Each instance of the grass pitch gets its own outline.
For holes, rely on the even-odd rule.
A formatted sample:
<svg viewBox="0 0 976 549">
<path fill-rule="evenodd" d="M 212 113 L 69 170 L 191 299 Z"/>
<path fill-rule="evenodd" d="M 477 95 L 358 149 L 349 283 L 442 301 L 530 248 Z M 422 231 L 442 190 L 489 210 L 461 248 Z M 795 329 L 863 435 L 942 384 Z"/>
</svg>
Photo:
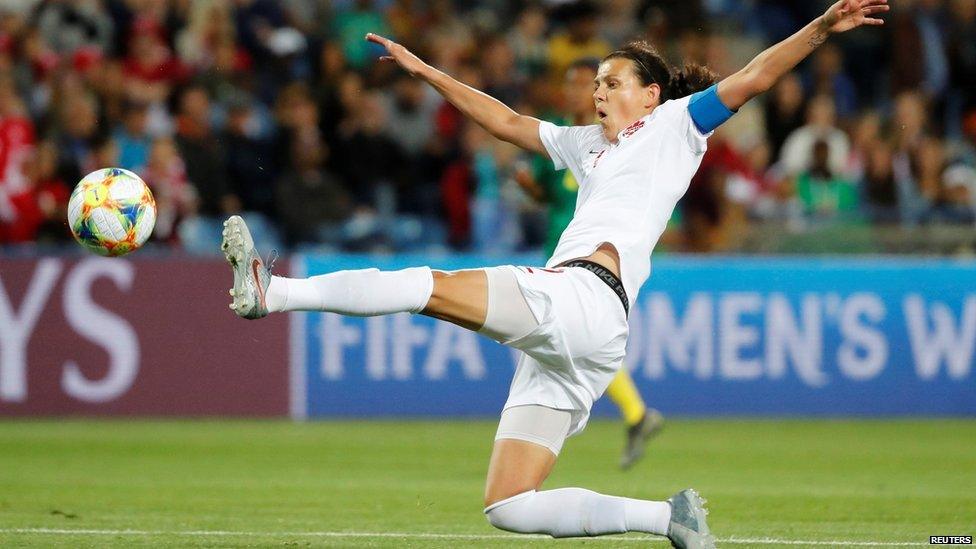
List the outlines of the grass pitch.
<svg viewBox="0 0 976 549">
<path fill-rule="evenodd" d="M 636 535 L 570 540 L 516 537 L 490 528 L 482 514 L 481 493 L 495 424 L 491 422 L 329 422 L 298 424 L 274 421 L 0 421 L 0 546 L 135 547 L 339 546 L 344 547 L 576 547 L 667 547 L 663 539 Z M 929 535 L 976 535 L 976 421 L 788 421 L 672 420 L 641 462 L 629 473 L 615 468 L 623 438 L 620 423 L 595 420 L 582 435 L 570 439 L 546 487 L 580 486 L 611 494 L 660 499 L 691 485 L 709 499 L 710 523 L 722 546 L 753 547 L 824 545 L 832 540 L 842 546 L 925 546 Z"/>
</svg>

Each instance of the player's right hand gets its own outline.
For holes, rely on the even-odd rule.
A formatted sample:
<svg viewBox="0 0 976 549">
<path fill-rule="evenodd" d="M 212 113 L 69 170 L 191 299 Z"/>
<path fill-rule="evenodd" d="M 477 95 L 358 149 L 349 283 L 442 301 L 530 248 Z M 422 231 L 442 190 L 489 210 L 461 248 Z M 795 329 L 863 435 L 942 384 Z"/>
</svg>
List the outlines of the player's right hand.
<svg viewBox="0 0 976 549">
<path fill-rule="evenodd" d="M 840 0 L 827 9 L 823 17 L 823 22 L 831 33 L 841 33 L 863 25 L 884 25 L 884 20 L 878 17 L 873 17 L 889 11 L 888 0 Z"/>
<path fill-rule="evenodd" d="M 418 76 L 427 65 L 415 55 L 403 46 L 385 37 L 372 33 L 367 33 L 365 37 L 367 41 L 373 42 L 385 47 L 389 55 L 380 57 L 381 60 L 391 60 L 395 61 L 406 71 L 413 76 Z"/>
</svg>

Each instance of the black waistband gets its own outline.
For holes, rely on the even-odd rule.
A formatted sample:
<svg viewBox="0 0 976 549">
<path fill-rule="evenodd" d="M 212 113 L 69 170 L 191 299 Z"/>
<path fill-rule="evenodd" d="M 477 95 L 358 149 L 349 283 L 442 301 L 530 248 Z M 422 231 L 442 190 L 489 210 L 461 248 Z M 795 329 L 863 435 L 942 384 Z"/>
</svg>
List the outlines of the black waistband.
<svg viewBox="0 0 976 549">
<path fill-rule="evenodd" d="M 629 301 L 624 286 L 618 277 L 611 271 L 605 267 L 593 261 L 582 259 L 575 259 L 559 264 L 558 267 L 581 267 L 595 274 L 609 287 L 616 293 L 625 311 L 625 315 L 629 315 Z"/>
</svg>

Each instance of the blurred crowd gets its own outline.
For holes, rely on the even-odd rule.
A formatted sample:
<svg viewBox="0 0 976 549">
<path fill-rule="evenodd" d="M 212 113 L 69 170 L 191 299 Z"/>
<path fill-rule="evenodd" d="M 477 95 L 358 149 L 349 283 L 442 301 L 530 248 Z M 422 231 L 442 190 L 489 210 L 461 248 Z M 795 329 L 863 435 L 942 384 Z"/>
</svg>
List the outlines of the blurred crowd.
<svg viewBox="0 0 976 549">
<path fill-rule="evenodd" d="M 591 2 L 488 0 L 466 2 L 442 0 L 5 0 L 0 3 L 0 244 L 38 242 L 49 246 L 70 241 L 64 213 L 72 186 L 85 174 L 100 167 L 121 166 L 142 175 L 158 201 L 155 244 L 204 253 L 216 251 L 222 217 L 243 212 L 260 240 L 287 249 L 362 251 L 429 251 L 434 249 L 505 253 L 538 249 L 545 237 L 546 207 L 520 190 L 516 177 L 530 159 L 522 151 L 491 138 L 425 85 L 380 58 L 383 49 L 362 39 L 370 31 L 398 40 L 433 65 L 524 113 L 554 120 L 566 111 L 565 71 L 577 59 L 602 56 L 631 38 L 648 38 L 677 65 L 687 60 L 705 63 L 722 76 L 736 71 L 767 45 L 784 38 L 823 12 L 827 2 L 779 0 L 607 0 Z M 831 39 L 765 96 L 747 105 L 710 140 L 709 150 L 662 243 L 668 250 L 733 252 L 749 230 L 809 231 L 824 227 L 976 227 L 976 0 L 897 0 L 882 28 L 866 28 Z"/>
</svg>

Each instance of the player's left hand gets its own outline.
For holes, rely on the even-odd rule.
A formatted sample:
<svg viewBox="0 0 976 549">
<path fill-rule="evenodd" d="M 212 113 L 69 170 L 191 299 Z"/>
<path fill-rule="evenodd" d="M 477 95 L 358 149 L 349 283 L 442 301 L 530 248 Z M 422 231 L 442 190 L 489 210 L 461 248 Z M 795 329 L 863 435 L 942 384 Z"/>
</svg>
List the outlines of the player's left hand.
<svg viewBox="0 0 976 549">
<path fill-rule="evenodd" d="M 402 45 L 382 36 L 372 33 L 368 33 L 365 37 L 366 40 L 380 45 L 387 49 L 388 55 L 383 56 L 379 59 L 386 61 L 392 60 L 399 64 L 406 71 L 413 76 L 419 76 L 422 70 L 428 66 L 424 62 Z"/>
<path fill-rule="evenodd" d="M 887 0 L 840 0 L 827 9 L 823 17 L 823 23 L 831 33 L 841 33 L 863 25 L 884 25 L 884 20 L 872 16 L 886 12 L 890 9 Z"/>
</svg>

